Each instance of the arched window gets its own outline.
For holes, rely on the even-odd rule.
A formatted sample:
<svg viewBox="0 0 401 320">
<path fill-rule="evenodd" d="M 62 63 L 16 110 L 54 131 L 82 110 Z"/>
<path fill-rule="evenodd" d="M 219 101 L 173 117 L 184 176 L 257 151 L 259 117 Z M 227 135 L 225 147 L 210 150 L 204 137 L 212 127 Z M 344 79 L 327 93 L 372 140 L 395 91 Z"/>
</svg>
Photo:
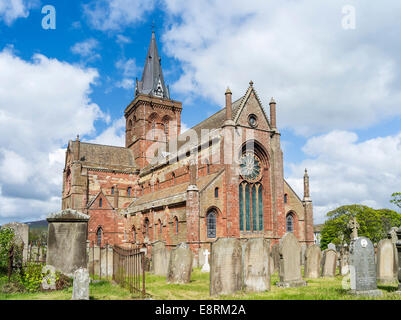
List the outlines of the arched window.
<svg viewBox="0 0 401 320">
<path fill-rule="evenodd" d="M 217 186 L 215 189 L 214 196 L 215 194 L 215 198 L 218 198 L 219 196 L 219 189 Z"/>
<path fill-rule="evenodd" d="M 154 139 L 155 137 L 155 135 L 156 123 L 154 118 L 151 123 L 151 138 Z"/>
<path fill-rule="evenodd" d="M 99 206 L 101 209 L 102 205 L 102 198 L 100 198 L 99 201 Z"/>
<path fill-rule="evenodd" d="M 162 223 L 160 219 L 159 220 L 159 233 L 161 236 L 162 232 Z"/>
<path fill-rule="evenodd" d="M 114 195 L 114 187 L 112 187 L 111 190 L 111 194 Z"/>
<path fill-rule="evenodd" d="M 175 184 L 175 174 L 173 171 L 172 176 L 172 182 L 174 186 Z"/>
<path fill-rule="evenodd" d="M 290 214 L 288 214 L 286 220 L 286 228 L 287 232 L 293 232 L 293 216 Z"/>
<path fill-rule="evenodd" d="M 217 215 L 215 210 L 212 210 L 207 213 L 207 237 L 210 238 L 216 238 L 216 219 Z"/>
<path fill-rule="evenodd" d="M 128 130 L 131 130 L 132 126 L 132 120 L 129 120 L 128 126 Z"/>
<path fill-rule="evenodd" d="M 100 246 L 101 246 L 102 240 L 102 229 L 103 228 L 99 227 L 96 234 L 97 236 L 97 245 Z"/>
<path fill-rule="evenodd" d="M 208 160 L 205 160 L 208 162 L 206 163 L 207 169 L 207 175 L 211 174 L 210 173 L 210 165 Z"/>
<path fill-rule="evenodd" d="M 175 222 L 175 233 L 178 234 L 179 230 L 179 222 L 177 217 L 174 218 Z"/>
<path fill-rule="evenodd" d="M 284 194 L 284 203 L 287 204 L 288 202 L 288 194 Z"/>
<path fill-rule="evenodd" d="M 133 241 L 136 242 L 136 238 L 137 236 L 135 227 L 134 226 L 132 231 L 133 233 Z"/>
<path fill-rule="evenodd" d="M 150 219 L 146 218 L 144 223 L 145 235 L 147 238 L 149 235 L 149 220 Z"/>
<path fill-rule="evenodd" d="M 128 197 L 131 197 L 132 188 L 130 187 L 128 187 L 127 192 Z"/>
</svg>

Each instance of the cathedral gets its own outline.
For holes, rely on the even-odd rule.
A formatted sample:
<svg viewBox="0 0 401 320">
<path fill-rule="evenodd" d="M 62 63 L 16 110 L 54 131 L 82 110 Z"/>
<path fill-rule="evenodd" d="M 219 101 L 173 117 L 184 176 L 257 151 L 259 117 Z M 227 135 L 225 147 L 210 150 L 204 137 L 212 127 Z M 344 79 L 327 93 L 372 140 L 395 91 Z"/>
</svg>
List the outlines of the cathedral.
<svg viewBox="0 0 401 320">
<path fill-rule="evenodd" d="M 149 249 L 155 241 L 164 241 L 167 247 L 172 247 L 181 242 L 187 242 L 197 257 L 199 249 L 206 248 L 219 237 L 231 237 L 242 238 L 263 237 L 276 244 L 286 232 L 293 232 L 301 244 L 309 245 L 314 243 L 312 202 L 309 193 L 309 179 L 306 169 L 304 177 L 304 194 L 302 200 L 284 179 L 283 170 L 283 154 L 280 143 L 280 134 L 276 121 L 276 103 L 273 97 L 269 103 L 269 115 L 265 110 L 251 81 L 243 96 L 234 102 L 229 88 L 224 92 L 225 104 L 219 111 L 188 130 L 181 132 L 182 103 L 171 98 L 169 87 L 165 84 L 154 31 L 151 40 L 141 80 L 136 82 L 134 99 L 125 109 L 126 129 L 125 148 L 81 142 L 78 137 L 68 143 L 63 174 L 62 209 L 70 208 L 89 214 L 88 237 L 91 245 L 105 245 L 136 246 Z"/>
</svg>

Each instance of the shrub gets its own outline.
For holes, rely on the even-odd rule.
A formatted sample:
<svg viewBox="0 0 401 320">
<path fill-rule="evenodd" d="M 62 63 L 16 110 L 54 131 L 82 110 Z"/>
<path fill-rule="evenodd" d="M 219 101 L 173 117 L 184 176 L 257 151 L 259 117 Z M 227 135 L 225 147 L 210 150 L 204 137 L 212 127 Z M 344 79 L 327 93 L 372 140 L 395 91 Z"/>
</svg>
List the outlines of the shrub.
<svg viewBox="0 0 401 320">
<path fill-rule="evenodd" d="M 34 292 L 40 290 L 41 284 L 43 279 L 45 275 L 46 274 L 42 273 L 42 269 L 43 265 L 39 263 L 29 262 L 24 270 L 23 274 L 21 277 L 21 284 L 23 284 L 27 291 L 32 292 Z"/>
</svg>

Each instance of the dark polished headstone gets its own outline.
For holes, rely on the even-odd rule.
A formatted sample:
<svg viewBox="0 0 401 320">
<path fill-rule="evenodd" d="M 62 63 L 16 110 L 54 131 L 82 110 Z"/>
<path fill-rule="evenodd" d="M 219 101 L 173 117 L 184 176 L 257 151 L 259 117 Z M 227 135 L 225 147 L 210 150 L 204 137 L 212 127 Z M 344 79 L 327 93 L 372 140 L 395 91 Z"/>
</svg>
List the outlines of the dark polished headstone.
<svg viewBox="0 0 401 320">
<path fill-rule="evenodd" d="M 374 247 L 372 242 L 367 237 L 359 237 L 351 241 L 350 250 L 350 271 L 351 289 L 350 293 L 361 295 L 378 296 L 384 294 L 379 290 L 377 289 L 376 276 L 376 269 Z"/>
</svg>

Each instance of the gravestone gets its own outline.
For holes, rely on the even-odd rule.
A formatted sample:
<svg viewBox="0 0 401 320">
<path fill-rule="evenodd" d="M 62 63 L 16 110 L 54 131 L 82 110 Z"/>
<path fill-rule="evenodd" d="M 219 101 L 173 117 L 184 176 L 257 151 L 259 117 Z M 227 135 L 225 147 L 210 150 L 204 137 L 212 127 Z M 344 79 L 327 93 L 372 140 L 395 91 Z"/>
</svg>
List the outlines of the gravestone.
<svg viewBox="0 0 401 320">
<path fill-rule="evenodd" d="M 376 268 L 377 274 L 377 281 L 384 283 L 392 283 L 397 281 L 397 272 L 398 270 L 396 261 L 397 259 L 396 249 L 391 239 L 384 239 L 379 242 L 377 252 L 377 270 Z"/>
<path fill-rule="evenodd" d="M 67 275 L 72 277 L 76 269 L 87 267 L 87 258 L 86 245 L 88 224 L 89 216 L 72 209 L 66 209 L 52 214 L 47 217 L 48 225 L 48 243 L 46 264 L 54 266 L 58 270 Z"/>
<path fill-rule="evenodd" d="M 190 282 L 193 260 L 193 254 L 189 247 L 186 243 L 180 243 L 171 251 L 170 256 L 167 275 L 167 282 L 170 283 L 182 284 Z"/>
<path fill-rule="evenodd" d="M 374 259 L 374 248 L 372 243 L 367 237 L 359 237 L 351 241 L 350 250 L 350 275 L 351 289 L 350 293 L 353 294 L 373 296 L 380 296 L 384 293 L 377 289 L 376 276 L 376 267 Z"/>
<path fill-rule="evenodd" d="M 42 269 L 42 274 L 43 272 L 44 276 L 42 280 L 41 286 L 43 290 L 56 290 L 56 268 L 53 266 L 49 265 L 45 265 Z"/>
<path fill-rule="evenodd" d="M 314 245 L 309 246 L 306 251 L 305 257 L 304 272 L 304 277 L 307 278 L 318 278 L 320 277 L 320 273 L 321 257 L 322 255 L 320 247 L 318 245 L 314 244 Z"/>
<path fill-rule="evenodd" d="M 335 250 L 331 249 L 327 249 L 323 251 L 321 265 L 322 265 L 321 274 L 322 277 L 334 277 L 336 273 L 337 259 L 337 253 Z"/>
<path fill-rule="evenodd" d="M 23 250 L 23 260 L 24 262 L 28 260 L 28 250 L 29 242 L 28 244 L 29 238 L 29 225 L 21 223 L 15 222 L 11 223 L 9 223 L 2 226 L 2 227 L 7 228 L 5 227 L 12 229 L 14 232 L 15 237 L 15 241 L 18 246 L 22 244 L 24 245 Z"/>
<path fill-rule="evenodd" d="M 305 256 L 307 248 L 307 246 L 304 242 L 301 246 L 301 255 L 300 260 L 301 258 L 300 263 L 302 265 L 304 265 L 305 261 Z"/>
<path fill-rule="evenodd" d="M 271 253 L 270 254 L 273 265 L 273 271 L 270 273 L 272 274 L 278 271 L 279 267 L 280 256 L 279 251 L 279 245 L 277 242 L 275 245 L 274 243 L 271 249 Z"/>
<path fill-rule="evenodd" d="M 300 256 L 301 248 L 297 239 L 292 232 L 287 232 L 280 241 L 279 246 L 280 261 L 279 264 L 279 273 L 280 281 L 276 283 L 277 286 L 282 287 L 293 287 L 306 286 L 306 282 L 302 280 L 300 260 L 299 258 Z"/>
<path fill-rule="evenodd" d="M 79 268 L 74 272 L 73 283 L 73 287 L 72 300 L 89 300 L 89 287 L 90 279 L 88 270 L 84 268 Z"/>
<path fill-rule="evenodd" d="M 397 256 L 398 264 L 398 283 L 399 281 L 398 290 L 394 292 L 401 295 L 401 262 L 400 264 L 401 258 L 401 227 L 399 227 L 396 231 L 397 240 L 396 241 Z"/>
<path fill-rule="evenodd" d="M 164 242 L 160 241 L 156 241 L 156 242 L 152 244 L 152 271 L 155 275 L 166 276 L 167 276 L 170 257 L 170 252 L 166 247 Z"/>
<path fill-rule="evenodd" d="M 201 272 L 210 272 L 209 258 L 208 260 L 208 258 L 210 254 L 210 253 L 207 249 L 203 251 L 204 261 L 204 263 L 202 267 Z"/>
<path fill-rule="evenodd" d="M 392 243 L 395 245 L 397 241 L 397 229 L 399 228 L 395 227 L 392 227 L 389 232 L 388 234 L 388 238 L 391 239 Z"/>
<path fill-rule="evenodd" d="M 261 292 L 265 291 L 270 290 L 270 269 L 269 271 L 270 263 L 270 256 L 269 252 L 270 244 L 269 240 L 262 238 L 252 238 L 247 241 L 244 245 L 243 256 L 243 271 L 244 287 L 245 291 L 252 292 Z"/>
<path fill-rule="evenodd" d="M 332 243 L 329 243 L 327 248 L 332 250 L 336 251 L 336 245 Z"/>
<path fill-rule="evenodd" d="M 343 275 L 343 276 L 348 274 L 349 272 L 349 254 L 348 250 L 346 246 L 345 246 L 340 249 L 340 274 Z"/>
<path fill-rule="evenodd" d="M 233 238 L 220 238 L 211 245 L 210 275 L 210 295 L 213 296 L 221 294 L 231 294 L 242 289 L 242 249 L 240 240 Z"/>
</svg>

